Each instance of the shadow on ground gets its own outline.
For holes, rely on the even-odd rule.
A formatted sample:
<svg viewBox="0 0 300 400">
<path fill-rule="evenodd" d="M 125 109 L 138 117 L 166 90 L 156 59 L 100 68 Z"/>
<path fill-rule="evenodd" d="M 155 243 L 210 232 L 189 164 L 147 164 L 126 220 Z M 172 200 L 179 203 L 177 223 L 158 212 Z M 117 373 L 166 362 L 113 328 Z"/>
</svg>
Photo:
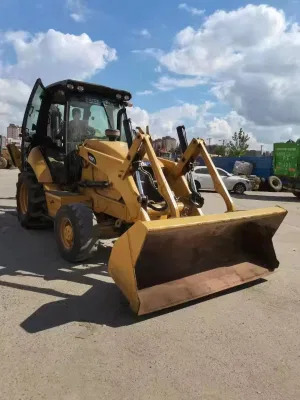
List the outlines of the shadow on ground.
<svg viewBox="0 0 300 400">
<path fill-rule="evenodd" d="M 30 333 L 39 332 L 75 321 L 107 325 L 114 328 L 133 324 L 187 307 L 193 304 L 198 303 L 259 284 L 265 281 L 263 279 L 218 293 L 204 298 L 142 317 L 138 317 L 131 312 L 127 301 L 115 284 L 103 278 L 108 276 L 107 267 L 111 247 L 99 246 L 92 259 L 81 269 L 77 269 L 75 265 L 64 261 L 58 253 L 52 230 L 28 230 L 21 228 L 15 216 L 10 213 L 10 208 L 8 212 L 0 213 L 0 251 L 1 257 L 0 286 L 54 296 L 60 299 L 43 305 L 21 323 L 21 328 Z M 82 295 L 70 295 L 54 289 L 9 282 L 1 280 L 1 275 L 10 276 L 36 276 L 47 281 L 60 280 L 84 284 L 92 286 Z M 92 278 L 89 274 L 97 275 L 97 279 Z"/>
<path fill-rule="evenodd" d="M 196 300 L 147 315 L 139 317 L 133 314 L 129 307 L 127 300 L 123 297 L 115 284 L 102 282 L 101 284 L 93 287 L 81 296 L 76 296 L 46 304 L 41 307 L 20 325 L 29 333 L 35 333 L 71 322 L 76 321 L 86 322 L 109 326 L 115 328 L 142 322 L 146 320 L 189 307 L 194 304 L 198 304 L 205 301 L 242 290 L 266 282 L 265 278 L 252 282 Z"/>
<path fill-rule="evenodd" d="M 278 195 L 273 194 L 267 195 L 261 194 L 260 195 L 258 191 L 256 195 L 252 193 L 248 195 L 246 193 L 244 196 L 233 194 L 231 194 L 232 197 L 241 200 L 245 199 L 250 200 L 254 200 L 258 201 L 259 200 L 264 201 L 283 202 L 291 202 L 295 203 L 299 202 L 300 205 L 300 200 L 295 196 L 292 197 L 284 196 L 277 194 Z"/>
</svg>

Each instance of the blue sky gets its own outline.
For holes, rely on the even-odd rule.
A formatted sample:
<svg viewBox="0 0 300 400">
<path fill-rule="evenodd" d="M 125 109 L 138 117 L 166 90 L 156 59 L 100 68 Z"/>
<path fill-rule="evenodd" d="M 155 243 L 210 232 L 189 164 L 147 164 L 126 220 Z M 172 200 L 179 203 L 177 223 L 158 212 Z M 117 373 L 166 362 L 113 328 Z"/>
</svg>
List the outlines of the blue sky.
<svg viewBox="0 0 300 400">
<path fill-rule="evenodd" d="M 127 89 L 133 93 L 134 110 L 133 115 L 139 122 L 152 123 L 156 137 L 172 133 L 177 122 L 183 122 L 189 127 L 191 134 L 213 137 L 217 140 L 230 137 L 231 133 L 241 125 L 252 134 L 254 146 L 296 136 L 300 122 L 289 106 L 288 116 L 279 117 L 276 108 L 281 109 L 283 104 L 289 103 L 288 98 L 296 98 L 295 83 L 291 84 L 291 73 L 300 67 L 299 56 L 295 57 L 300 34 L 294 26 L 295 36 L 294 40 L 291 26 L 299 21 L 300 4 L 297 0 L 279 1 L 268 1 L 267 8 L 262 8 L 259 1 L 246 2 L 242 1 L 178 0 L 127 1 L 115 0 L 106 1 L 86 0 L 0 0 L 0 81 L 5 92 L 10 86 L 17 87 L 24 98 L 36 75 L 40 75 L 46 83 L 50 83 L 49 78 L 77 77 L 114 87 Z M 80 38 L 83 33 L 88 36 L 90 49 L 82 52 L 84 40 L 80 42 L 78 50 L 85 58 L 86 65 L 81 65 L 80 55 L 72 56 L 76 51 L 76 38 Z M 286 52 L 286 41 L 294 43 L 287 69 L 278 52 Z M 20 119 L 24 101 L 11 99 L 9 105 Z M 267 70 L 263 73 L 257 71 L 257 76 L 249 83 L 249 67 Z M 253 67 L 250 57 L 263 58 L 262 65 Z M 227 54 L 229 60 L 236 55 L 243 58 L 226 65 Z M 68 47 L 69 37 L 65 34 L 71 34 L 74 39 L 74 46 Z M 252 43 L 245 43 L 244 35 L 255 38 Z M 9 109 L 4 117 L 6 123 L 13 113 Z M 185 36 L 184 43 L 177 38 L 181 30 Z M 42 47 L 41 60 L 33 61 Z M 69 61 L 60 56 L 63 52 L 70 54 Z M 32 46 L 23 53 L 22 48 L 28 43 Z M 268 67 L 265 54 L 273 61 Z M 103 41 L 106 48 L 101 50 L 99 41 Z M 6 99 L 0 93 L 0 105 Z M 225 90 L 232 81 L 233 89 Z M 266 100 L 267 104 L 261 104 L 262 95 Z M 273 72 L 274 64 L 278 64 L 278 70 Z M 282 48 L 276 48 L 278 42 L 282 42 Z M 54 31 L 53 35 L 48 35 L 49 28 Z M 277 23 L 279 32 L 272 29 Z M 38 34 L 44 35 L 42 40 L 38 40 Z M 103 51 L 101 60 L 96 57 Z M 80 66 L 76 77 L 76 65 Z M 278 100 L 278 88 L 282 92 Z M 206 46 L 205 39 L 212 44 Z M 241 9 L 240 15 L 233 14 Z M 217 45 L 224 40 L 224 46 Z M 205 47 L 205 54 L 199 57 Z M 57 42 L 57 54 L 55 48 Z"/>
</svg>

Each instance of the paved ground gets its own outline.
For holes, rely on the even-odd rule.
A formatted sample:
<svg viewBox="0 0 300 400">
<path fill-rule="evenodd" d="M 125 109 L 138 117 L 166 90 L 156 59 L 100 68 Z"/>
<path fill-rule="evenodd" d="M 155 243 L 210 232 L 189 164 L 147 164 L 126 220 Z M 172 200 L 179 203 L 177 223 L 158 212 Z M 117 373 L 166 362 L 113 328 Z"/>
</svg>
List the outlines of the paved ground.
<svg viewBox="0 0 300 400">
<path fill-rule="evenodd" d="M 281 263 L 280 269 L 265 282 L 192 304 L 140 319 L 132 315 L 123 297 L 107 275 L 106 262 L 109 252 L 105 247 L 92 264 L 75 266 L 63 261 L 57 252 L 52 231 L 26 231 L 18 225 L 15 209 L 15 192 L 16 170 L 0 170 L 0 361 L 1 365 L 0 386 L 0 399 L 52 399 L 76 400 L 81 399 L 181 399 L 229 400 L 254 399 L 295 400 L 300 398 L 300 262 L 300 204 L 291 194 L 253 193 L 236 200 L 239 206 L 246 209 L 279 204 L 290 211 L 275 238 L 276 251 Z M 223 210 L 222 202 L 215 193 L 205 193 L 207 212 Z"/>
</svg>

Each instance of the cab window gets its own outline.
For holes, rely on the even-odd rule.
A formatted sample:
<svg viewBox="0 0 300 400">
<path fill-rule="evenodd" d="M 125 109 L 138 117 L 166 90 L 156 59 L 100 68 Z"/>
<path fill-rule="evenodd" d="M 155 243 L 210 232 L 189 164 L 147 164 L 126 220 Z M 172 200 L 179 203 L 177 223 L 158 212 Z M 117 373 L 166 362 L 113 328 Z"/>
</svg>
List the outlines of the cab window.
<svg viewBox="0 0 300 400">
<path fill-rule="evenodd" d="M 208 169 L 205 167 L 201 167 L 203 168 L 199 168 L 195 170 L 196 173 L 201 174 L 209 174 Z"/>
<path fill-rule="evenodd" d="M 217 169 L 220 176 L 228 176 L 228 175 L 225 171 L 218 169 Z"/>
</svg>

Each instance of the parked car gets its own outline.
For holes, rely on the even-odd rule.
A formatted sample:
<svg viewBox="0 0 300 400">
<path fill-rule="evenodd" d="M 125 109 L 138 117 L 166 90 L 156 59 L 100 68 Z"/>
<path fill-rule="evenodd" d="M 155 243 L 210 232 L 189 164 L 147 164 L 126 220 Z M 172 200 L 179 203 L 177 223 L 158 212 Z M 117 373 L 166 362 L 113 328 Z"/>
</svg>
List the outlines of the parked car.
<svg viewBox="0 0 300 400">
<path fill-rule="evenodd" d="M 220 176 L 223 180 L 227 189 L 241 195 L 246 191 L 252 190 L 251 182 L 247 179 L 229 173 L 221 168 L 217 168 L 218 172 Z M 214 189 L 213 181 L 206 167 L 201 166 L 195 168 L 193 174 L 197 190 L 204 189 Z"/>
</svg>

